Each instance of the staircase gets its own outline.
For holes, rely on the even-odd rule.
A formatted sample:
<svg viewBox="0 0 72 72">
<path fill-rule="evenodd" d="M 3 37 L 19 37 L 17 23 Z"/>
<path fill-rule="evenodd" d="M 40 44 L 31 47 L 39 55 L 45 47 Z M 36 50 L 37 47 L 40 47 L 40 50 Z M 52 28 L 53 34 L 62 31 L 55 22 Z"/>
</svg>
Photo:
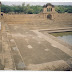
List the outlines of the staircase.
<svg viewBox="0 0 72 72">
<path fill-rule="evenodd" d="M 46 29 L 50 27 L 69 27 L 70 26 L 71 28 L 72 24 L 72 15 L 70 14 L 57 14 L 55 19 L 53 20 L 43 19 L 45 18 L 40 17 L 39 18 L 40 14 L 15 14 L 13 15 L 5 14 L 4 18 L 4 22 L 8 24 L 13 24 L 11 25 L 15 24 L 13 25 L 18 24 L 22 25 L 21 24 L 26 28 L 35 29 Z"/>
<path fill-rule="evenodd" d="M 19 51 L 15 42 L 13 38 L 12 37 L 11 32 L 10 34 L 9 28 L 7 24 L 2 23 L 3 25 L 3 29 L 1 33 L 0 34 L 0 70 L 24 70 L 25 66 Z M 2 37 L 2 38 L 1 39 L 1 37 Z"/>
</svg>

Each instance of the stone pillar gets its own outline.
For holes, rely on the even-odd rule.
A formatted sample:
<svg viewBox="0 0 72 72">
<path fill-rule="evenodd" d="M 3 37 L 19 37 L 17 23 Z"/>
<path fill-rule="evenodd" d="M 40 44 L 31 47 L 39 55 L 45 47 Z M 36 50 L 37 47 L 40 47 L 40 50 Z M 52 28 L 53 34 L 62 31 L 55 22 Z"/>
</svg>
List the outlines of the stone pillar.
<svg viewBox="0 0 72 72">
<path fill-rule="evenodd" d="M 0 3 L 0 31 L 1 29 L 1 1 Z"/>
<path fill-rule="evenodd" d="M 0 3 L 0 21 L 1 19 L 1 1 Z"/>
<path fill-rule="evenodd" d="M 43 8 L 43 13 L 46 13 L 47 12 L 47 8 Z"/>
<path fill-rule="evenodd" d="M 55 12 L 55 8 L 52 8 L 52 12 Z"/>
</svg>

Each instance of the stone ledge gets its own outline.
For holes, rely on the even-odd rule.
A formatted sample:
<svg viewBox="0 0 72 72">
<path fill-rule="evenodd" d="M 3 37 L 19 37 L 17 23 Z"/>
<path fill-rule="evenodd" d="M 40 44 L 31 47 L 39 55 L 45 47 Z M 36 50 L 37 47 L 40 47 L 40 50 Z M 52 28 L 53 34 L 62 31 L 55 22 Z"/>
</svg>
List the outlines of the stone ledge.
<svg viewBox="0 0 72 72">
<path fill-rule="evenodd" d="M 56 61 L 50 62 L 39 64 L 30 64 L 29 67 L 28 65 L 26 69 L 29 70 L 36 70 L 34 71 L 42 70 L 55 71 L 64 71 L 71 70 L 70 66 L 63 60 L 60 60 Z"/>
</svg>

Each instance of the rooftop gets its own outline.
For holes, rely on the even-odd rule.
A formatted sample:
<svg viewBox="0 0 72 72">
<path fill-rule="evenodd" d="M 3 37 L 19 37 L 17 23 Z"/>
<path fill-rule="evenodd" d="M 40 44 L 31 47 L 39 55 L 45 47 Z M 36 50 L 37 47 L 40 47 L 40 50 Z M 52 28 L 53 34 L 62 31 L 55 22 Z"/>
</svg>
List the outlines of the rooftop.
<svg viewBox="0 0 72 72">
<path fill-rule="evenodd" d="M 47 4 L 42 7 L 45 7 L 50 6 L 54 7 L 55 6 L 50 3 L 47 3 Z"/>
</svg>

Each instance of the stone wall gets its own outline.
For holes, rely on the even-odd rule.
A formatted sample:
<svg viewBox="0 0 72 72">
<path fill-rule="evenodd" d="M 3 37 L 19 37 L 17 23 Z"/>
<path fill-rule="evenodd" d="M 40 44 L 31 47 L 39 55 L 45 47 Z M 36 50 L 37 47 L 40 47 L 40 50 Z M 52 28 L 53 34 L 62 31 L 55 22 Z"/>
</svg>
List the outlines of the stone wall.
<svg viewBox="0 0 72 72">
<path fill-rule="evenodd" d="M 45 19 L 47 19 L 47 15 L 50 14 L 52 15 L 52 20 L 72 20 L 72 13 L 40 13 L 42 14 L 38 14 L 37 17 Z"/>
<path fill-rule="evenodd" d="M 18 19 L 22 20 L 20 19 L 29 19 L 29 18 L 34 20 L 35 19 L 47 19 L 47 16 L 49 13 L 41 13 L 39 14 L 14 14 L 12 15 L 8 14 L 4 14 L 5 21 L 6 20 Z M 51 20 L 72 20 L 72 13 L 50 13 L 52 15 L 53 19 Z"/>
</svg>

